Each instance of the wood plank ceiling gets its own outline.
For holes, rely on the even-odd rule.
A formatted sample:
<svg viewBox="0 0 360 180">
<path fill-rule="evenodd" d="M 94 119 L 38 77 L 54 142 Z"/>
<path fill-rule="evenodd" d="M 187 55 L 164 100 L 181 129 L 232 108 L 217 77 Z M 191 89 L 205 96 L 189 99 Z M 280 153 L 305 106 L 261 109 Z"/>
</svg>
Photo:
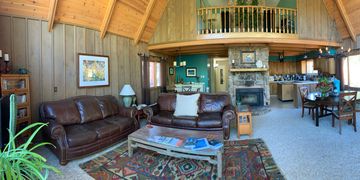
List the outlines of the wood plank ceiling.
<svg viewBox="0 0 360 180">
<path fill-rule="evenodd" d="M 340 34 L 343 39 L 350 38 L 354 41 L 356 41 L 356 36 L 360 34 L 360 0 L 323 0 L 328 12 L 330 15 L 335 21 L 338 30 Z"/>
<path fill-rule="evenodd" d="M 70 24 L 85 27 L 92 29 L 99 30 L 103 38 L 107 31 L 108 32 L 127 37 L 139 41 L 149 42 L 150 39 L 156 28 L 156 26 L 162 15 L 167 5 L 168 0 L 0 0 L 0 14 L 5 15 L 34 18 L 49 21 L 49 30 L 58 23 Z"/>
</svg>

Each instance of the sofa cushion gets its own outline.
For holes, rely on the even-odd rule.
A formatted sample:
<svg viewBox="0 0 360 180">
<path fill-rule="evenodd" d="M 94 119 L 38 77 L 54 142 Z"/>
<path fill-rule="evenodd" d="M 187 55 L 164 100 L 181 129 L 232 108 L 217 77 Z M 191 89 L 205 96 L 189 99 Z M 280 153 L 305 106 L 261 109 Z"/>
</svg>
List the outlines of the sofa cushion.
<svg viewBox="0 0 360 180">
<path fill-rule="evenodd" d="M 189 116 L 178 116 L 173 118 L 173 125 L 181 127 L 193 127 L 195 128 L 197 124 L 197 118 L 199 117 Z"/>
<path fill-rule="evenodd" d="M 114 96 L 106 95 L 108 96 L 103 96 L 97 97 L 99 104 L 101 112 L 102 112 L 103 118 L 106 118 L 110 116 L 113 116 L 119 113 L 119 111 L 117 101 Z"/>
<path fill-rule="evenodd" d="M 55 119 L 57 123 L 61 124 L 62 125 L 66 125 L 79 124 L 81 121 L 80 115 L 76 105 L 75 104 L 72 100 L 66 99 L 68 100 L 64 100 L 49 102 L 44 103 L 43 107 L 44 113 L 45 118 L 51 119 Z"/>
<path fill-rule="evenodd" d="M 81 124 L 77 125 L 73 125 L 65 126 L 64 128 L 66 133 L 66 137 L 69 145 L 69 147 L 75 147 L 92 143 L 96 141 L 97 139 L 97 133 L 84 125 L 79 125 Z"/>
<path fill-rule="evenodd" d="M 119 132 L 119 125 L 115 124 L 112 123 L 104 120 L 100 120 L 102 121 L 97 121 L 91 122 L 84 124 L 85 127 L 92 130 L 92 131 L 96 132 L 98 140 L 109 136 Z"/>
<path fill-rule="evenodd" d="M 157 115 L 153 116 L 151 120 L 154 123 L 159 124 L 172 125 L 173 113 L 174 112 L 166 111 L 160 111 Z"/>
<path fill-rule="evenodd" d="M 201 94 L 185 95 L 177 94 L 176 97 L 176 106 L 174 114 L 174 116 L 193 116 L 197 117 L 198 115 L 198 102 L 200 95 Z"/>
<path fill-rule="evenodd" d="M 74 100 L 80 113 L 81 121 L 81 123 L 84 123 L 93 121 L 98 120 L 103 118 L 102 111 L 101 113 L 100 107 L 98 101 L 95 97 L 89 96 L 82 96 L 84 97 L 79 97 Z"/>
<path fill-rule="evenodd" d="M 164 94 L 160 94 L 158 98 L 157 102 L 159 106 L 159 110 L 162 111 L 175 111 L 176 103 L 176 95 L 171 93 L 162 93 Z"/>
<path fill-rule="evenodd" d="M 198 110 L 202 113 L 203 112 L 222 112 L 223 108 L 228 105 L 229 105 L 230 101 L 230 99 L 229 95 L 225 94 L 202 94 L 200 98 L 200 110 Z"/>
<path fill-rule="evenodd" d="M 203 128 L 221 128 L 222 126 L 222 120 L 221 113 L 215 112 L 212 112 L 208 113 L 203 113 L 199 114 L 199 118 L 197 122 L 198 127 Z"/>
<path fill-rule="evenodd" d="M 113 116 L 108 118 L 107 118 L 103 121 L 106 121 L 110 123 L 114 124 L 114 126 L 117 126 L 119 131 L 121 132 L 126 131 L 130 129 L 134 128 L 135 124 L 133 119 L 128 117 L 120 116 Z"/>
</svg>

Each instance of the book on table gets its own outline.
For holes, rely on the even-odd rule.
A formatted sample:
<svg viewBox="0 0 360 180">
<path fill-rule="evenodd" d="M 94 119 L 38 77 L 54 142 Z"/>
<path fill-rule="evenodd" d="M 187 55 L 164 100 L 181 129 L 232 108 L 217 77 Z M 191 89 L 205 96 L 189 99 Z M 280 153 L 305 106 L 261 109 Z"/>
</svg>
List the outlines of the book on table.
<svg viewBox="0 0 360 180">
<path fill-rule="evenodd" d="M 218 149 L 222 147 L 223 147 L 223 143 L 221 143 L 221 141 L 213 139 L 214 140 L 210 140 L 209 143 L 210 147 L 213 149 Z"/>
<path fill-rule="evenodd" d="M 161 144 L 177 147 L 180 147 L 181 146 L 183 141 L 180 139 L 174 137 L 160 136 L 153 136 L 147 139 L 150 141 L 155 142 Z"/>
<path fill-rule="evenodd" d="M 184 148 L 187 148 L 193 150 L 201 150 L 209 148 L 214 149 L 218 149 L 222 147 L 223 146 L 223 142 L 222 144 L 221 141 L 213 139 L 213 140 L 208 141 L 207 138 L 200 138 L 190 137 L 186 139 L 184 143 Z"/>
</svg>

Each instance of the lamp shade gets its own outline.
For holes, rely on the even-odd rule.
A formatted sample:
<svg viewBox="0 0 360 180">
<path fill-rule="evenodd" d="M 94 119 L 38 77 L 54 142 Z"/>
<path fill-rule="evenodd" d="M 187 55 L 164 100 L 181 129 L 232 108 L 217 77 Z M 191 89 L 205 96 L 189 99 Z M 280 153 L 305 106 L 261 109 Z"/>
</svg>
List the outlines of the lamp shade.
<svg viewBox="0 0 360 180">
<path fill-rule="evenodd" d="M 120 92 L 120 94 L 118 95 L 125 96 L 131 96 L 135 95 L 135 93 L 130 84 L 125 84 Z"/>
</svg>

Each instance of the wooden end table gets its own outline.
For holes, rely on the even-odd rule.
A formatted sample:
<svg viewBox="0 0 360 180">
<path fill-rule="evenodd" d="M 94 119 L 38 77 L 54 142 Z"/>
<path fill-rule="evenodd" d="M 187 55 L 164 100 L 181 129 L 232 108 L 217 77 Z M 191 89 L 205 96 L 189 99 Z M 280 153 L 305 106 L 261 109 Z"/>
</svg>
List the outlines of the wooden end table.
<svg viewBox="0 0 360 180">
<path fill-rule="evenodd" d="M 212 149 L 210 148 L 202 150 L 191 150 L 182 146 L 176 147 L 162 144 L 151 141 L 148 139 L 154 136 L 160 136 L 175 137 L 180 139 L 184 141 L 189 137 L 201 138 L 214 139 L 219 141 L 224 144 L 222 131 L 201 131 L 180 129 L 164 127 L 152 125 L 148 125 L 134 132 L 128 136 L 128 147 L 129 157 L 132 157 L 134 148 L 138 148 L 138 147 L 146 149 L 157 152 L 157 153 L 178 158 L 186 158 L 199 160 L 203 160 L 207 161 L 212 164 L 217 165 L 217 173 L 220 180 L 222 176 L 222 155 L 224 151 L 224 147 L 217 149 Z"/>
<path fill-rule="evenodd" d="M 241 134 L 246 134 L 250 136 L 252 135 L 252 117 L 251 108 L 247 105 L 240 105 L 240 106 L 236 108 L 237 119 L 237 123 L 238 137 L 239 139 Z"/>
</svg>

